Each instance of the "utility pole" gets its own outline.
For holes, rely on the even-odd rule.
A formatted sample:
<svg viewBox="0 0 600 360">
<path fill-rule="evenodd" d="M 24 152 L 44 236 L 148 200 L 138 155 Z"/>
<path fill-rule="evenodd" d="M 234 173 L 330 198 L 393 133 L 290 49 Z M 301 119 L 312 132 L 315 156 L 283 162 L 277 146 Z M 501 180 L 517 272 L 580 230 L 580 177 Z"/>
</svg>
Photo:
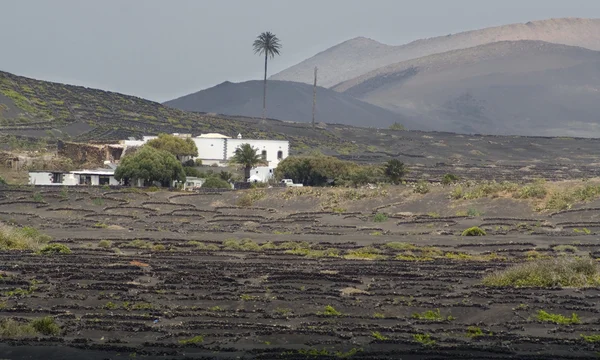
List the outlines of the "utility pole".
<svg viewBox="0 0 600 360">
<path fill-rule="evenodd" d="M 317 73 L 318 69 L 316 66 L 314 69 L 314 79 L 313 98 L 312 118 L 312 125 L 313 131 L 315 128 L 315 119 L 316 105 L 316 101 L 317 81 Z"/>
</svg>

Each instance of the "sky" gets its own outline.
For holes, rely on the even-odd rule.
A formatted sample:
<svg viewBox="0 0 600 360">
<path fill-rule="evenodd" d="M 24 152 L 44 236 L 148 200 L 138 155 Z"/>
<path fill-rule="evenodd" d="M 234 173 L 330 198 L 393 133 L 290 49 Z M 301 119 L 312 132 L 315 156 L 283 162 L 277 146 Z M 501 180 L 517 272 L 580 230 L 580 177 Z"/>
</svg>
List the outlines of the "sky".
<svg viewBox="0 0 600 360">
<path fill-rule="evenodd" d="M 253 54 L 252 43 L 257 35 L 264 31 L 274 32 L 283 44 L 282 55 L 269 62 L 269 76 L 344 41 L 361 35 L 391 45 L 399 45 L 418 39 L 507 24 L 562 17 L 600 18 L 600 1 L 593 0 L 352 0 L 84 0 L 0 0 L 0 70 L 34 78 L 109 90 L 162 102 L 216 85 L 225 81 L 237 82 L 263 78 L 263 59 Z"/>
</svg>

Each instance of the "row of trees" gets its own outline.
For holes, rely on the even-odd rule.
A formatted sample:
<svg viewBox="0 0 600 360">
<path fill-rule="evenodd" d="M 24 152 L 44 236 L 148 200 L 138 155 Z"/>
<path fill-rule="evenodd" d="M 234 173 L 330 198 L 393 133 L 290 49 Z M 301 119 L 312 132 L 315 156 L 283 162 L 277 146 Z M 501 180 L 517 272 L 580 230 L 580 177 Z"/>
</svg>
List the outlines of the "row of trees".
<svg viewBox="0 0 600 360">
<path fill-rule="evenodd" d="M 280 162 L 275 171 L 276 178 L 280 179 L 287 178 L 291 179 L 296 183 L 301 183 L 306 186 L 322 186 L 327 185 L 350 186 L 358 186 L 370 183 L 387 182 L 398 184 L 405 175 L 407 171 L 403 163 L 396 159 L 389 160 L 384 166 L 372 165 L 361 165 L 348 161 L 344 161 L 331 156 L 319 155 L 313 155 L 311 156 L 295 156 L 289 157 Z"/>
</svg>

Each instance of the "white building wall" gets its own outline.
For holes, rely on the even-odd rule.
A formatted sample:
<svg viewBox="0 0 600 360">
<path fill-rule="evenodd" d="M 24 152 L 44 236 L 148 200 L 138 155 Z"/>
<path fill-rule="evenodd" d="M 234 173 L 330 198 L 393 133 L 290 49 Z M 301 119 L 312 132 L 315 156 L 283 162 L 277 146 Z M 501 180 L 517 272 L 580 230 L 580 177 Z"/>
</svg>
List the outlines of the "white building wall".
<svg viewBox="0 0 600 360">
<path fill-rule="evenodd" d="M 258 180 L 260 182 L 267 182 L 274 177 L 274 168 L 264 167 L 265 166 L 261 167 L 258 167 L 251 169 L 250 174 L 250 181 L 253 182 L 254 180 Z"/>
<path fill-rule="evenodd" d="M 63 183 L 63 185 L 72 186 L 78 185 L 79 183 L 79 176 L 72 173 L 66 173 L 68 174 L 64 174 Z"/>
<path fill-rule="evenodd" d="M 52 183 L 52 173 L 50 172 L 29 172 L 29 184 L 32 185 L 61 185 Z"/>
<path fill-rule="evenodd" d="M 289 156 L 289 142 L 285 140 L 266 140 L 244 139 L 227 139 L 227 160 L 234 156 L 235 150 L 243 144 L 250 144 L 260 154 L 265 150 L 267 154 L 268 168 L 276 168 L 280 161 Z M 281 159 L 278 158 L 278 152 L 281 151 Z"/>
<path fill-rule="evenodd" d="M 198 158 L 202 159 L 204 164 L 204 160 L 214 160 L 223 161 L 225 152 L 226 139 L 220 138 L 192 138 L 198 149 Z"/>
</svg>

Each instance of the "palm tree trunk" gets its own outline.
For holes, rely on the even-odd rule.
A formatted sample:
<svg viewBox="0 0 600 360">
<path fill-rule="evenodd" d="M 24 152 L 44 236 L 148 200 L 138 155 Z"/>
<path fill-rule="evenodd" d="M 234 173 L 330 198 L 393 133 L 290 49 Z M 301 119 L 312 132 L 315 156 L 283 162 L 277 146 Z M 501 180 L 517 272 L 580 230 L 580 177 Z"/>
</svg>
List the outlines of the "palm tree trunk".
<svg viewBox="0 0 600 360">
<path fill-rule="evenodd" d="M 266 119 L 266 106 L 267 86 L 267 70 L 268 58 L 266 50 L 265 52 L 265 65 L 264 80 L 264 84 L 263 103 L 263 123 Z"/>
<path fill-rule="evenodd" d="M 245 180 L 247 181 L 250 177 L 251 166 L 250 168 L 250 166 L 246 166 L 244 169 Z"/>
</svg>

